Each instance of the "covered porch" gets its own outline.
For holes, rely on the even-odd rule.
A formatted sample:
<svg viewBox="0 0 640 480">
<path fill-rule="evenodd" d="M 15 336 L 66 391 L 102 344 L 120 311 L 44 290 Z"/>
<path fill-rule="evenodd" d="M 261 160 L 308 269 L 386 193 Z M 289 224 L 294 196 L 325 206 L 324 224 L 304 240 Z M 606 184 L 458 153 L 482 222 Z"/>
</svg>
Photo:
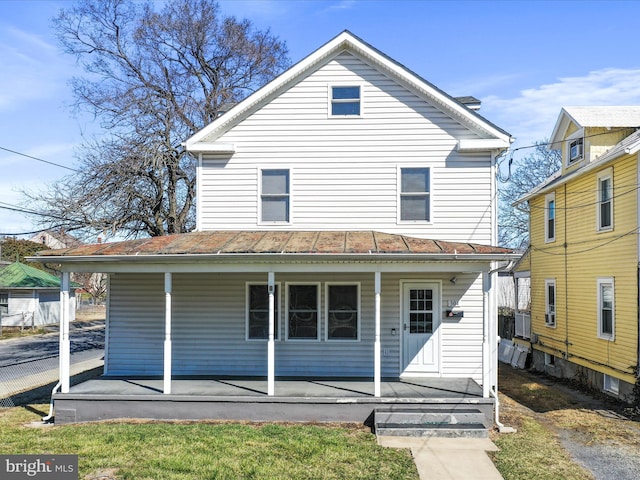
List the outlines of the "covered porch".
<svg viewBox="0 0 640 480">
<path fill-rule="evenodd" d="M 122 378 L 100 377 L 72 386 L 68 393 L 57 393 L 54 397 L 57 424 L 128 418 L 163 420 L 214 420 L 320 422 L 356 422 L 371 425 L 375 409 L 393 410 L 410 408 L 444 412 L 461 411 L 479 414 L 486 428 L 492 426 L 494 399 L 483 397 L 481 386 L 471 379 L 418 378 L 384 379 L 380 382 L 380 395 L 376 397 L 375 384 L 370 378 L 277 378 L 274 394 L 269 395 L 268 380 L 264 378 L 224 378 L 182 377 L 173 379 L 171 394 L 163 393 L 164 382 L 163 378 Z"/>
</svg>

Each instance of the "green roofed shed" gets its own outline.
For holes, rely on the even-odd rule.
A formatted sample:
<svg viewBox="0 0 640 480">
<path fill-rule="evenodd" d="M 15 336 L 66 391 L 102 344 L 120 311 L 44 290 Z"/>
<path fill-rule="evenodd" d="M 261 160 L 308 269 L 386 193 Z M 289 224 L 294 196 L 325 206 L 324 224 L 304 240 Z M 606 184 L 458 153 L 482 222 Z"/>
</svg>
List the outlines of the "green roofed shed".
<svg viewBox="0 0 640 480">
<path fill-rule="evenodd" d="M 58 323 L 60 318 L 60 279 L 54 275 L 19 262 L 15 262 L 5 267 L 0 270 L 0 313 L 2 326 L 28 326 Z M 75 319 L 75 298 L 72 288 L 71 299 L 71 320 Z"/>
</svg>

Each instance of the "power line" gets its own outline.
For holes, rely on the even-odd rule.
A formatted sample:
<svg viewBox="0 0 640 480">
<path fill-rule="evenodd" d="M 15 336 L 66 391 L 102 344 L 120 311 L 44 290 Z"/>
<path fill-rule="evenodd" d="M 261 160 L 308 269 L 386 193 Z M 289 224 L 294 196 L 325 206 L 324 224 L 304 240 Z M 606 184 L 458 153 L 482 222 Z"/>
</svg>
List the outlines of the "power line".
<svg viewBox="0 0 640 480">
<path fill-rule="evenodd" d="M 51 165 L 66 169 L 74 172 L 81 173 L 79 170 L 63 165 L 36 157 L 3 147 L 0 146 L 0 150 L 2 150 L 18 155 L 35 160 L 41 162 Z"/>
<path fill-rule="evenodd" d="M 65 221 L 73 221 L 73 220 L 63 217 L 52 214 L 48 214 L 29 210 L 10 204 L 4 202 L 0 202 L 0 209 L 3 209 L 33 215 L 45 217 L 52 218 Z"/>
</svg>

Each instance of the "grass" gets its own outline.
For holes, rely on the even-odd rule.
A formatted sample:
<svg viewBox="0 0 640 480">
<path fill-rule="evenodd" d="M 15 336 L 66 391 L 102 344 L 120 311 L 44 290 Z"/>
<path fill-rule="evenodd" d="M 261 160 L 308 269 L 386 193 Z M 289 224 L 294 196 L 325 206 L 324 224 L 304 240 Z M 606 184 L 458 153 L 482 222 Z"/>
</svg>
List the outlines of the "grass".
<svg viewBox="0 0 640 480">
<path fill-rule="evenodd" d="M 274 479 L 382 479 L 415 480 L 419 477 L 409 451 L 384 448 L 377 445 L 375 436 L 361 426 L 340 426 L 216 423 L 162 423 L 152 422 L 102 423 L 34 428 L 24 425 L 38 420 L 45 406 L 38 405 L 25 408 L 12 408 L 0 412 L 0 452 L 4 454 L 21 453 L 38 454 L 47 453 L 79 455 L 80 478 L 93 477 L 108 471 L 116 479 Z"/>
<path fill-rule="evenodd" d="M 1 340 L 12 338 L 17 338 L 52 333 L 46 326 L 31 328 L 33 327 L 3 327 L 0 339 Z M 104 320 L 106 315 L 104 307 L 87 307 L 76 311 L 76 320 L 72 323 L 77 324 L 84 322 L 89 322 L 97 320 Z"/>
<path fill-rule="evenodd" d="M 553 432 L 543 423 L 535 419 L 534 415 L 522 411 L 520 406 L 514 401 L 501 395 L 502 407 L 501 421 L 507 425 L 517 427 L 517 433 L 500 435 L 493 438 L 494 442 L 500 450 L 491 454 L 493 461 L 505 480 L 590 480 L 594 478 L 591 474 L 575 463 L 562 447 Z"/>
<path fill-rule="evenodd" d="M 492 453 L 492 459 L 505 480 L 592 480 L 593 475 L 574 462 L 562 447 L 555 432 L 559 430 L 570 430 L 576 440 L 587 444 L 596 443 L 617 444 L 640 448 L 640 429 L 637 423 L 626 419 L 609 410 L 602 411 L 593 406 L 593 400 L 586 400 L 553 382 L 549 382 L 543 377 L 501 366 L 499 379 L 501 407 L 501 422 L 518 429 L 516 434 L 496 435 L 492 438 L 501 451 Z"/>
</svg>

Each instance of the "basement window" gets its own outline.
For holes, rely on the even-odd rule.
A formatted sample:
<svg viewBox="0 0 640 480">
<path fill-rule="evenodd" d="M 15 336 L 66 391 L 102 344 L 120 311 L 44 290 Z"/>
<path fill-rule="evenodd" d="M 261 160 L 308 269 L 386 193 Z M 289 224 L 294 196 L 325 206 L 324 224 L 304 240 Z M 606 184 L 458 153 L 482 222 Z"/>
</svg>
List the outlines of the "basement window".
<svg viewBox="0 0 640 480">
<path fill-rule="evenodd" d="M 619 394 L 619 379 L 608 375 L 604 374 L 603 384 L 603 388 L 605 392 L 617 395 Z"/>
</svg>

